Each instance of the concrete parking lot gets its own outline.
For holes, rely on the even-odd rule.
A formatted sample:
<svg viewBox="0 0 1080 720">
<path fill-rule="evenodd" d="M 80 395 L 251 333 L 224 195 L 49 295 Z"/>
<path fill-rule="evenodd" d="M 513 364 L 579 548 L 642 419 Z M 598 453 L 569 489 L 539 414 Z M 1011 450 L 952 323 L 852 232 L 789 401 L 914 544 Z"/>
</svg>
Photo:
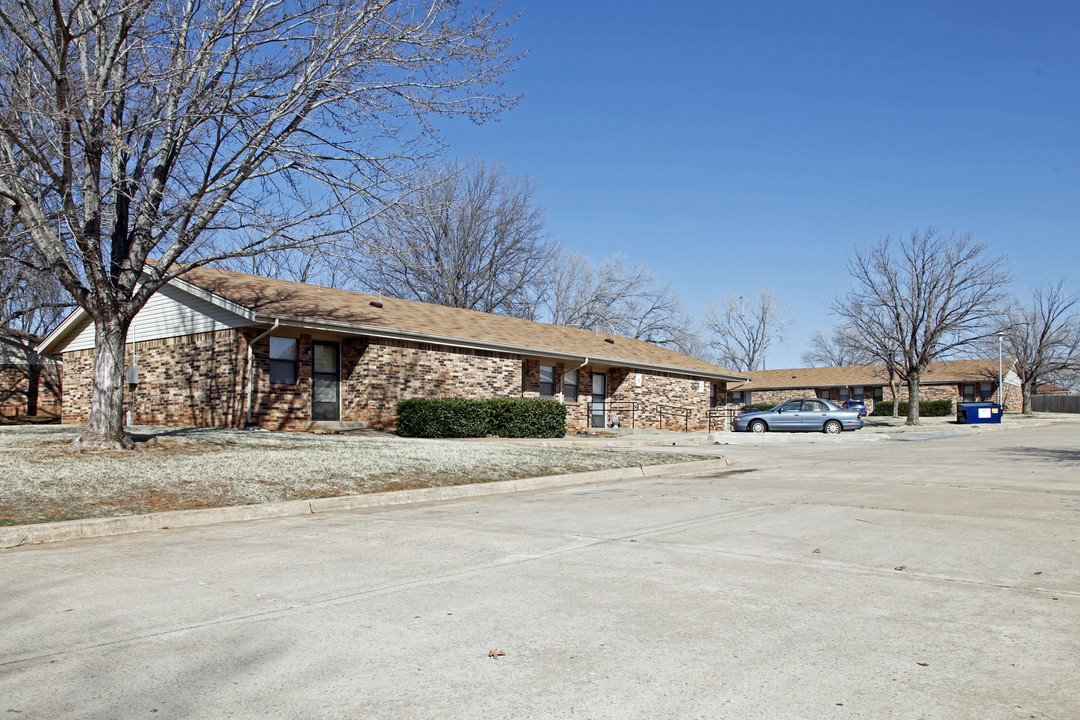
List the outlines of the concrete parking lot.
<svg viewBox="0 0 1080 720">
<path fill-rule="evenodd" d="M 363 511 L 304 516 L 6 549 L 0 555 L 0 713 L 11 718 L 689 718 L 1076 718 L 1080 711 L 1080 423 L 917 441 L 697 448 L 696 453 L 722 453 L 735 463 L 726 470 Z"/>
</svg>

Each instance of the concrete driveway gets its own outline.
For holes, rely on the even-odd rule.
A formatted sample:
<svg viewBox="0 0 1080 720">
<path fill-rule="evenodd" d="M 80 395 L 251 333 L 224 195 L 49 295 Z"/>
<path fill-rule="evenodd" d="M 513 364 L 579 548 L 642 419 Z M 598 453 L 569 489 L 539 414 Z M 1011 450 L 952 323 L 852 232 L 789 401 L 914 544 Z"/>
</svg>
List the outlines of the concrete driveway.
<svg viewBox="0 0 1080 720">
<path fill-rule="evenodd" d="M 866 718 L 1077 718 L 1080 695 L 1080 424 L 922 441 L 715 448 L 737 462 L 732 470 L 349 513 L 305 516 L 19 548 L 0 552 L 0 710 L 5 718 Z"/>
</svg>

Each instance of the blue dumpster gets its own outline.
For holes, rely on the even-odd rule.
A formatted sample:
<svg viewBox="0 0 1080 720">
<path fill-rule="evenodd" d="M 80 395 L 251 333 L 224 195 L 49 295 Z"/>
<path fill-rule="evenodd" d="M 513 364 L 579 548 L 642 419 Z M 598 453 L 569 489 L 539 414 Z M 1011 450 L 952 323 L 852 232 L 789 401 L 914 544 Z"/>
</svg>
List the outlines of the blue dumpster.
<svg viewBox="0 0 1080 720">
<path fill-rule="evenodd" d="M 991 402 L 962 402 L 957 404 L 957 422 L 961 424 L 1001 423 L 1001 406 Z"/>
</svg>

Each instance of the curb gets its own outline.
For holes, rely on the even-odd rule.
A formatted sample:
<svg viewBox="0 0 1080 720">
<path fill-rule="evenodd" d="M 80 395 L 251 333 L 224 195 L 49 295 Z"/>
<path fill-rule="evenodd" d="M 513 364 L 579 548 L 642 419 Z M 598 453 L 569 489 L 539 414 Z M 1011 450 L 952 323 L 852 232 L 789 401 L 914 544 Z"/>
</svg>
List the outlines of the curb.
<svg viewBox="0 0 1080 720">
<path fill-rule="evenodd" d="M 0 549 L 9 549 L 42 543 L 94 538 L 159 530 L 213 525 L 263 519 L 386 507 L 546 489 L 559 487 L 648 478 L 727 467 L 730 463 L 723 456 L 715 459 L 682 463 L 609 469 L 588 472 L 461 485 L 415 489 L 356 495 L 204 509 L 171 511 L 107 518 L 94 518 L 46 523 L 0 527 Z"/>
</svg>

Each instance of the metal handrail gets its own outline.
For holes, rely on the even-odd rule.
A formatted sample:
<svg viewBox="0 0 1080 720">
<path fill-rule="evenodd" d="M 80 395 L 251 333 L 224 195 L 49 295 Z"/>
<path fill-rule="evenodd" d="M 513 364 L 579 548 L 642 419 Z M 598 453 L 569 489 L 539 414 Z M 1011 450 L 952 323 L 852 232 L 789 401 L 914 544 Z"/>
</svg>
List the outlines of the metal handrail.
<svg viewBox="0 0 1080 720">
<path fill-rule="evenodd" d="M 707 411 L 708 427 L 709 432 L 714 431 L 714 421 L 718 421 L 715 429 L 726 430 L 733 428 L 731 422 L 740 409 L 736 406 L 714 408 Z"/>
<path fill-rule="evenodd" d="M 604 401 L 604 403 L 588 400 L 589 410 L 590 426 L 593 412 L 598 406 L 603 405 L 604 410 L 605 426 L 606 428 L 609 414 L 620 411 L 629 412 L 631 419 L 631 429 L 636 429 L 636 414 L 638 411 L 638 403 L 635 401 Z"/>
<path fill-rule="evenodd" d="M 688 432 L 688 423 L 692 410 L 688 408 L 681 406 L 658 404 L 660 423 L 660 430 L 663 430 L 663 417 L 666 411 L 669 415 L 682 416 L 684 420 L 684 432 Z"/>
</svg>

